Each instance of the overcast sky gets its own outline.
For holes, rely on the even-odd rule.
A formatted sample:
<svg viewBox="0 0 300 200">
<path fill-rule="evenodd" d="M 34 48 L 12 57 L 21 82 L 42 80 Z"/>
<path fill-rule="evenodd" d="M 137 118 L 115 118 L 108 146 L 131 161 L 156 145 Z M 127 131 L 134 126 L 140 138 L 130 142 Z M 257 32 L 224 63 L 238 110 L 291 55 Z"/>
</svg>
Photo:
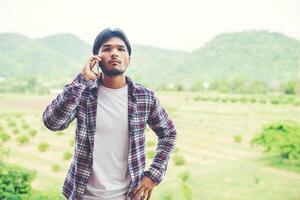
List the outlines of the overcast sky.
<svg viewBox="0 0 300 200">
<path fill-rule="evenodd" d="M 266 30 L 280 32 L 300 40 L 300 0 L 202 0 L 151 0 L 147 1 L 141 0 L 27 0 L 0 0 L 0 32 L 14 32 L 23 34 L 32 38 L 37 38 L 60 33 L 73 33 L 88 43 L 92 44 L 97 34 L 103 29 L 107 27 L 118 27 L 123 29 L 132 43 L 138 44 L 142 44 L 171 49 L 178 49 L 190 51 L 199 47 L 211 39 L 218 34 L 226 32 L 234 32 L 246 30 Z"/>
</svg>

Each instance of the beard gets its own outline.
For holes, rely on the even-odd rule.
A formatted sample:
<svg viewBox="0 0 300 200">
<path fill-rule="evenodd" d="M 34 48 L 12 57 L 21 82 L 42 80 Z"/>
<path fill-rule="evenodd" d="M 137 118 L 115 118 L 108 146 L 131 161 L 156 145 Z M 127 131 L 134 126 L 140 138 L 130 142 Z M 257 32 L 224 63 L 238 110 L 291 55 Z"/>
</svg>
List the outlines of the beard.
<svg viewBox="0 0 300 200">
<path fill-rule="evenodd" d="M 124 74 L 124 73 L 126 69 L 126 68 L 123 70 L 115 68 L 108 70 L 110 69 L 108 69 L 102 64 L 100 65 L 99 63 L 99 65 L 101 69 L 104 74 L 110 77 L 118 76 Z"/>
</svg>

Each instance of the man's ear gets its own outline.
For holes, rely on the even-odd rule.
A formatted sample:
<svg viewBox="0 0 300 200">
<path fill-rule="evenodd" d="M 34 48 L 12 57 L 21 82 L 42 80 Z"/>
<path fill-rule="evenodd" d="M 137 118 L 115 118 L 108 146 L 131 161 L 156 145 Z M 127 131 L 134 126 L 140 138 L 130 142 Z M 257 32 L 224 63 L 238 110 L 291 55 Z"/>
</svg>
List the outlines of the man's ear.
<svg viewBox="0 0 300 200">
<path fill-rule="evenodd" d="M 127 67 L 130 65 L 131 57 L 129 55 L 129 61 Z"/>
</svg>

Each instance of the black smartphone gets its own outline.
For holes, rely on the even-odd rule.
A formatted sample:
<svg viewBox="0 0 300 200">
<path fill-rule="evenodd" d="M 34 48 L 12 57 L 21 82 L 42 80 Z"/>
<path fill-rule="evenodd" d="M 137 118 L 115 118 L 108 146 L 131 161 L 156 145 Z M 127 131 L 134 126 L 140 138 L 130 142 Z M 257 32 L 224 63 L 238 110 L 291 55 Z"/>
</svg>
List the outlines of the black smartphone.
<svg viewBox="0 0 300 200">
<path fill-rule="evenodd" d="M 97 63 L 99 64 L 98 65 L 100 68 L 101 70 L 101 68 L 103 65 L 102 66 L 102 61 L 101 61 Z"/>
</svg>

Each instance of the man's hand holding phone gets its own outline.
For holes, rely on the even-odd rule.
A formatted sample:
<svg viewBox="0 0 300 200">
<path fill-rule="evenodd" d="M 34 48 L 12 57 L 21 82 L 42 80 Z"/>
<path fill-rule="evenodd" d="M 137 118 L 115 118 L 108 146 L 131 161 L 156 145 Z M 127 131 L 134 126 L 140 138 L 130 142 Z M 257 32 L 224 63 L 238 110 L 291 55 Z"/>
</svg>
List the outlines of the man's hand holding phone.
<svg viewBox="0 0 300 200">
<path fill-rule="evenodd" d="M 101 60 L 100 55 L 94 55 L 92 56 L 91 56 L 87 63 L 84 67 L 82 71 L 82 73 L 86 80 L 96 80 L 100 75 L 98 65 L 95 65 L 97 62 L 101 62 Z M 94 70 L 95 66 L 96 66 L 96 71 Z"/>
</svg>

